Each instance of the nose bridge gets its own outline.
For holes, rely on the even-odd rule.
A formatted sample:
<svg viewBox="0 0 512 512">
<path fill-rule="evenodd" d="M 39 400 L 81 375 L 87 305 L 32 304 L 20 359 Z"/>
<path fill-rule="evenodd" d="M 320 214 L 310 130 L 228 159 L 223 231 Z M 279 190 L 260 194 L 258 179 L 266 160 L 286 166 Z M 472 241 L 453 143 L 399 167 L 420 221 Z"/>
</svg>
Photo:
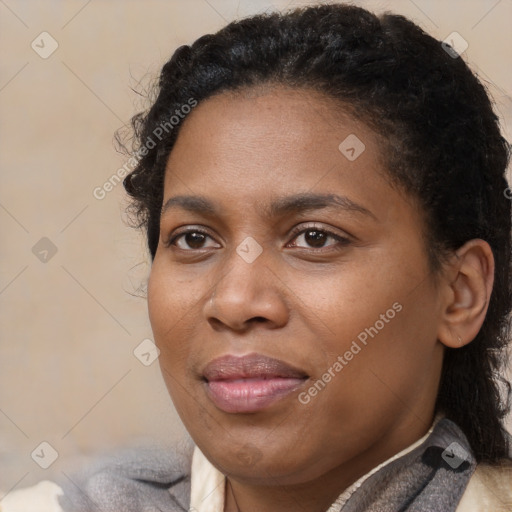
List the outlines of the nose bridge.
<svg viewBox="0 0 512 512">
<path fill-rule="evenodd" d="M 269 250 L 264 248 L 253 238 L 248 236 L 230 250 L 226 255 L 222 277 L 213 287 L 205 312 L 207 317 L 216 319 L 233 328 L 240 328 L 245 322 L 256 317 L 269 320 L 273 323 L 282 323 L 285 319 L 287 308 L 279 288 L 278 283 L 268 266 L 272 260 Z"/>
<path fill-rule="evenodd" d="M 264 276 L 268 271 L 267 267 L 269 260 L 268 249 L 264 250 L 262 245 L 252 236 L 246 236 L 237 246 L 233 247 L 227 256 L 226 261 L 226 272 L 223 277 L 215 288 L 217 295 L 225 288 L 230 290 L 230 293 L 258 293 L 258 288 L 268 288 L 269 284 Z"/>
</svg>

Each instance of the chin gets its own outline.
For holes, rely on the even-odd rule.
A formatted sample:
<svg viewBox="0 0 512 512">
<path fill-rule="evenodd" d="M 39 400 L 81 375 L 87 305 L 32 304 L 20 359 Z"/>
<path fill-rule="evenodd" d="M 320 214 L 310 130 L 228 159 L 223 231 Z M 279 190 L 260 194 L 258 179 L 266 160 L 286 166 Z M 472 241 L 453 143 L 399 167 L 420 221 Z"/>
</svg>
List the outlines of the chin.
<svg viewBox="0 0 512 512">
<path fill-rule="evenodd" d="M 325 472 L 329 468 L 315 466 L 320 458 L 313 456 L 309 457 L 307 453 L 301 453 L 299 458 L 290 456 L 294 449 L 289 442 L 284 441 L 280 449 L 275 442 L 271 445 L 264 440 L 259 443 L 255 441 L 239 441 L 234 435 L 231 441 L 227 438 L 228 445 L 220 444 L 214 440 L 209 440 L 207 444 L 196 442 L 196 443 L 212 464 L 225 474 L 229 474 L 238 481 L 253 485 L 297 485 L 311 480 Z M 292 443 L 296 450 L 300 443 Z"/>
</svg>

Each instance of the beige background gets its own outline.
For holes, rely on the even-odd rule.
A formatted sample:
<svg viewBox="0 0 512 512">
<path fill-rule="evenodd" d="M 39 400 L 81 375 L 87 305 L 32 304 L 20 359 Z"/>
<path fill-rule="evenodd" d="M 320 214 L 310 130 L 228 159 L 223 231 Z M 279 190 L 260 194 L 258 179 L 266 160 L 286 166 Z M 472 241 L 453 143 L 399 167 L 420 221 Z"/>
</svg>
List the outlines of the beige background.
<svg viewBox="0 0 512 512">
<path fill-rule="evenodd" d="M 0 490 L 20 488 L 59 473 L 73 458 L 148 439 L 164 439 L 171 442 L 185 435 L 160 378 L 157 362 L 146 368 L 133 354 L 134 348 L 151 335 L 145 300 L 135 297 L 147 274 L 148 268 L 143 239 L 123 222 L 123 190 L 120 184 L 101 201 L 93 197 L 93 190 L 104 183 L 126 160 L 113 150 L 112 135 L 141 106 L 130 87 L 156 74 L 176 47 L 218 29 L 232 19 L 271 8 L 302 5 L 307 2 L 279 0 L 157 0 L 135 1 L 117 0 L 45 1 L 0 0 L 0 236 Z M 387 9 L 407 15 L 440 40 L 457 30 L 469 43 L 466 57 L 486 81 L 497 103 L 507 138 L 511 138 L 512 100 L 512 31 L 512 1 L 450 1 L 398 0 L 354 2 L 379 11 Z M 49 469 L 43 471 L 29 456 L 42 441 L 49 442 L 61 455 Z M 60 46 L 51 56 L 44 60 L 30 46 L 44 30 L 50 33 Z M 47 262 L 41 262 L 31 250 L 42 237 L 48 237 L 58 250 Z"/>
</svg>

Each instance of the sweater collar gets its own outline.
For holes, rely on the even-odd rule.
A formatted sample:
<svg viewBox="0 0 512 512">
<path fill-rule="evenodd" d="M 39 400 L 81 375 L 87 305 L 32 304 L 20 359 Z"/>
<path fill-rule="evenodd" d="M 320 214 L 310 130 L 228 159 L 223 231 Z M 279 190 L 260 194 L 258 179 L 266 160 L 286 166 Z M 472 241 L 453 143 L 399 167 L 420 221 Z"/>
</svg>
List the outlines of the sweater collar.
<svg viewBox="0 0 512 512">
<path fill-rule="evenodd" d="M 454 510 L 475 467 L 475 462 L 466 438 L 455 424 L 438 413 L 426 434 L 410 445 L 369 471 L 341 493 L 327 512 L 397 510 L 409 500 L 408 493 L 417 501 L 422 493 L 432 492 L 435 488 L 433 481 L 438 482 L 445 477 L 460 488 L 453 499 L 440 499 L 444 506 L 449 506 L 453 508 L 433 508 L 439 510 Z M 215 468 L 196 445 L 193 455 L 191 473 L 191 497 L 190 510 L 197 512 L 223 512 L 225 500 L 226 476 Z M 385 501 L 377 497 L 377 493 L 384 493 L 387 497 Z M 399 491 L 406 487 L 408 492 Z M 425 495 L 420 499 L 426 500 Z M 378 508 L 384 506 L 392 508 Z"/>
</svg>

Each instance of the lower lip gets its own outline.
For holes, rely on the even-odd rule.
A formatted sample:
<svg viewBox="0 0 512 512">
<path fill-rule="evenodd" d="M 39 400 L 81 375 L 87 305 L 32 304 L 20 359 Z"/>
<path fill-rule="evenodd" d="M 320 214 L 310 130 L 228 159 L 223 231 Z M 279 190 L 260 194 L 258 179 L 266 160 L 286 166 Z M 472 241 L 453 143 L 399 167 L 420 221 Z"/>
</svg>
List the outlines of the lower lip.
<svg viewBox="0 0 512 512">
<path fill-rule="evenodd" d="M 259 411 L 269 406 L 278 400 L 290 394 L 298 388 L 304 383 L 305 379 L 293 378 L 274 378 L 268 379 L 255 378 L 251 379 L 243 379 L 210 381 L 206 383 L 207 393 L 213 402 L 217 407 L 225 412 L 232 413 L 247 413 Z"/>
</svg>

